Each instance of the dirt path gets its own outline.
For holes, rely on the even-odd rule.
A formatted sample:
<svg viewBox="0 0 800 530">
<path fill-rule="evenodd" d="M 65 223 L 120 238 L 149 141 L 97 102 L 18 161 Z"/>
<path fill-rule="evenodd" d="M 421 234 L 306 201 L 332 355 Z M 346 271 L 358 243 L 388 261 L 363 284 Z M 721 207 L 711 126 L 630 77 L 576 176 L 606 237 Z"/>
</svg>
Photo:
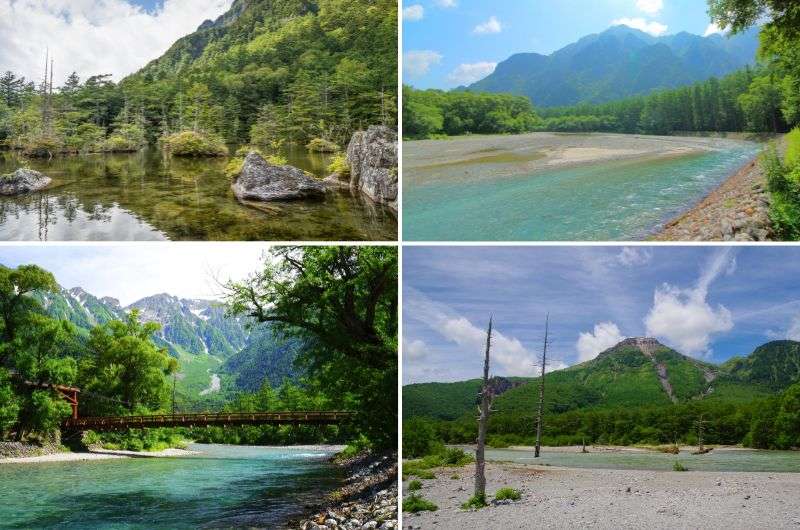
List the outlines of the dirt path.
<svg viewBox="0 0 800 530">
<path fill-rule="evenodd" d="M 492 493 L 503 487 L 514 487 L 524 495 L 520 501 L 506 505 L 491 506 L 477 511 L 464 511 L 459 506 L 472 494 L 472 466 L 438 472 L 436 479 L 422 481 L 422 496 L 438 505 L 438 511 L 403 515 L 403 529 L 516 529 L 533 528 L 560 529 L 589 528 L 612 529 L 642 528 L 655 529 L 710 529 L 733 530 L 759 528 L 800 528 L 800 504 L 797 494 L 800 489 L 800 473 L 676 472 L 554 468 L 519 465 L 488 464 L 487 469 L 487 493 Z"/>
</svg>

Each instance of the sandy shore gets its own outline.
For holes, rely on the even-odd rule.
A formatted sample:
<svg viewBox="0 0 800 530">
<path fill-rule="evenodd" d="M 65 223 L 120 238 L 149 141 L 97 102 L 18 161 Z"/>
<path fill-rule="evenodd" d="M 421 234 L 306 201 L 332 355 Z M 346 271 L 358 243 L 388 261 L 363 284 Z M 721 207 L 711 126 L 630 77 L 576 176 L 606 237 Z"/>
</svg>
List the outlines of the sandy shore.
<svg viewBox="0 0 800 530">
<path fill-rule="evenodd" d="M 414 185 L 434 181 L 476 180 L 487 174 L 494 178 L 501 174 L 509 176 L 541 169 L 568 167 L 622 160 L 649 159 L 691 155 L 741 144 L 739 139 L 704 137 L 658 136 L 596 133 L 588 134 L 532 133 L 512 136 L 467 136 L 444 140 L 424 140 L 404 143 L 404 185 Z M 474 164 L 492 164 L 492 172 L 470 170 Z"/>
<path fill-rule="evenodd" d="M 438 511 L 404 515 L 403 529 L 512 529 L 535 528 L 572 529 L 577 528 L 720 529 L 729 530 L 763 528 L 800 528 L 800 473 L 670 472 L 562 468 L 490 463 L 487 467 L 487 493 L 492 493 L 503 487 L 514 487 L 522 492 L 523 498 L 516 503 L 489 507 L 475 511 L 464 511 L 459 506 L 472 495 L 474 466 L 437 470 L 436 479 L 422 481 L 422 496 L 438 505 Z"/>
<path fill-rule="evenodd" d="M 140 452 L 117 450 L 95 449 L 88 452 L 71 452 L 55 453 L 32 457 L 4 458 L 0 458 L 0 464 L 39 463 L 65 462 L 129 458 L 159 458 L 189 456 L 202 454 L 201 452 L 172 448 L 154 452 Z"/>
</svg>

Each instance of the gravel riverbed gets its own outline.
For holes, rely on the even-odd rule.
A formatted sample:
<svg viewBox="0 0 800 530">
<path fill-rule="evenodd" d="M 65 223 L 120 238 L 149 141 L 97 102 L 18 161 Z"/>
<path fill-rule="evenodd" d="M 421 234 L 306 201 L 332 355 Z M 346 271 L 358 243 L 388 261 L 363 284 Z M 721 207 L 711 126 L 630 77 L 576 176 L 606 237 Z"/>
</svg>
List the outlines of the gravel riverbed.
<svg viewBox="0 0 800 530">
<path fill-rule="evenodd" d="M 462 510 L 459 506 L 472 495 L 474 465 L 438 470 L 435 479 L 422 481 L 421 495 L 438 506 L 438 511 L 415 514 L 404 513 L 403 529 L 513 529 L 534 528 L 563 529 L 586 528 L 612 529 L 633 528 L 664 529 L 719 529 L 732 530 L 761 528 L 780 529 L 789 528 L 800 529 L 800 473 L 713 472 L 671 472 L 563 468 L 541 466 L 489 463 L 486 471 L 488 496 L 503 487 L 517 488 L 523 495 L 520 501 L 469 511 Z"/>
</svg>

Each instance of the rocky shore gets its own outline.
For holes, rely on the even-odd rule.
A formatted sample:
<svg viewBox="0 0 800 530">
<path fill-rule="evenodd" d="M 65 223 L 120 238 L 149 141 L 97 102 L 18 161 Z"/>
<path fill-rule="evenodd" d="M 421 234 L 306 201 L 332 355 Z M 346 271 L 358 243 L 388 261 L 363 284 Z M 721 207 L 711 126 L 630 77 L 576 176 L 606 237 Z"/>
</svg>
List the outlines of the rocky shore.
<svg viewBox="0 0 800 530">
<path fill-rule="evenodd" d="M 467 512 L 459 506 L 472 494 L 474 465 L 437 471 L 435 480 L 422 480 L 421 496 L 437 505 L 437 512 L 404 513 L 403 524 L 407 530 L 447 529 L 468 530 L 543 528 L 563 529 L 582 528 L 617 529 L 637 528 L 664 529 L 702 528 L 731 530 L 755 528 L 800 528 L 800 508 L 796 493 L 800 487 L 800 473 L 717 472 L 680 472 L 562 468 L 515 464 L 488 463 L 487 468 L 487 493 L 491 494 L 504 486 L 514 488 L 522 493 L 522 499 Z"/>
<path fill-rule="evenodd" d="M 699 203 L 690 210 L 667 223 L 652 239 L 658 241 L 767 241 L 773 238 L 772 226 L 769 216 L 770 199 L 766 187 L 766 180 L 756 158 L 748 163 L 709 194 Z"/>
<path fill-rule="evenodd" d="M 397 453 L 388 453 L 379 455 L 363 454 L 347 460 L 336 460 L 337 464 L 347 469 L 349 474 L 344 486 L 330 495 L 313 516 L 290 524 L 290 528 L 296 528 L 302 530 L 344 530 L 373 529 L 386 530 L 398 528 Z"/>
</svg>

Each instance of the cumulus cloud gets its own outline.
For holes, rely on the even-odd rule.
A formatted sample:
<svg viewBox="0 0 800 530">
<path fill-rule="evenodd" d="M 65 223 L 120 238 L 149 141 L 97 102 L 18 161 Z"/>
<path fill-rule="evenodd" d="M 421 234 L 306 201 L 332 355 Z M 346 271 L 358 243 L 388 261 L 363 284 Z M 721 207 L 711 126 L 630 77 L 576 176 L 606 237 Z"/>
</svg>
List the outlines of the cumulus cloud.
<svg viewBox="0 0 800 530">
<path fill-rule="evenodd" d="M 423 340 L 413 340 L 407 343 L 404 343 L 404 358 L 410 361 L 417 361 L 423 359 L 428 352 L 428 346 Z"/>
<path fill-rule="evenodd" d="M 407 7 L 403 9 L 403 20 L 408 21 L 418 21 L 423 19 L 424 15 L 424 10 L 423 6 L 419 4 L 415 4 Z"/>
<path fill-rule="evenodd" d="M 576 346 L 579 356 L 579 361 L 582 362 L 590 360 L 594 358 L 603 351 L 614 346 L 626 338 L 621 333 L 617 325 L 611 322 L 605 322 L 594 325 L 593 332 L 584 332 L 580 333 Z"/>
<path fill-rule="evenodd" d="M 431 67 L 441 62 L 442 55 L 437 52 L 428 50 L 419 50 L 417 51 L 409 51 L 403 54 L 403 71 L 405 75 L 410 78 L 421 77 L 428 73 Z"/>
<path fill-rule="evenodd" d="M 648 21 L 639 17 L 634 18 L 623 18 L 612 20 L 612 26 L 621 25 L 625 25 L 634 29 L 637 29 L 654 36 L 660 36 L 667 32 L 668 26 L 655 21 Z"/>
<path fill-rule="evenodd" d="M 663 0 L 636 0 L 636 8 L 650 15 L 655 15 L 660 12 L 663 8 Z"/>
<path fill-rule="evenodd" d="M 466 317 L 459 315 L 446 305 L 434 302 L 418 291 L 408 290 L 404 295 L 404 313 L 427 326 L 446 340 L 455 344 L 466 354 L 482 359 L 485 351 L 486 329 L 488 322 L 477 325 L 469 321 Z M 506 336 L 495 327 L 492 334 L 492 347 L 491 351 L 492 365 L 505 375 L 514 376 L 529 376 L 536 374 L 536 356 L 527 350 L 518 339 Z M 550 369 L 564 368 L 563 363 L 551 365 Z"/>
<path fill-rule="evenodd" d="M 800 341 L 800 315 L 793 318 L 786 334 L 787 339 L 796 341 Z"/>
<path fill-rule="evenodd" d="M 452 8 L 457 7 L 457 3 L 456 0 L 436 0 L 435 3 L 438 7 L 445 8 Z"/>
<path fill-rule="evenodd" d="M 713 34 L 725 34 L 726 32 L 725 30 L 721 29 L 718 25 L 714 23 L 710 23 L 706 29 L 703 35 L 705 37 L 707 37 Z"/>
<path fill-rule="evenodd" d="M 164 0 L 163 5 L 150 12 L 125 0 L 0 0 L 0 66 L 37 81 L 42 75 L 45 51 L 48 47 L 55 60 L 56 78 L 63 80 L 73 71 L 85 78 L 92 75 L 110 73 L 117 80 L 136 71 L 161 55 L 179 38 L 194 31 L 204 20 L 217 18 L 230 7 L 232 0 Z"/>
<path fill-rule="evenodd" d="M 479 63 L 463 64 L 459 65 L 456 69 L 451 72 L 448 77 L 453 82 L 464 85 L 472 83 L 484 78 L 490 74 L 495 70 L 497 63 L 493 62 L 477 62 Z"/>
<path fill-rule="evenodd" d="M 503 27 L 501 23 L 495 16 L 491 16 L 487 21 L 483 23 L 478 25 L 474 28 L 473 33 L 481 35 L 482 34 L 494 34 L 502 32 Z"/>
<path fill-rule="evenodd" d="M 715 255 L 709 264 L 702 272 L 695 287 L 688 289 L 683 289 L 667 284 L 656 289 L 653 305 L 645 319 L 647 334 L 664 339 L 684 353 L 696 356 L 706 356 L 710 353 L 709 344 L 714 334 L 729 331 L 733 328 L 733 320 L 730 311 L 722 305 L 713 308 L 707 301 L 708 290 L 712 282 L 722 274 L 732 273 L 734 268 L 731 264 L 736 260 L 729 248 Z"/>
<path fill-rule="evenodd" d="M 617 261 L 622 265 L 627 267 L 640 266 L 648 264 L 651 262 L 653 255 L 650 249 L 639 247 L 624 247 L 617 256 Z"/>
</svg>

